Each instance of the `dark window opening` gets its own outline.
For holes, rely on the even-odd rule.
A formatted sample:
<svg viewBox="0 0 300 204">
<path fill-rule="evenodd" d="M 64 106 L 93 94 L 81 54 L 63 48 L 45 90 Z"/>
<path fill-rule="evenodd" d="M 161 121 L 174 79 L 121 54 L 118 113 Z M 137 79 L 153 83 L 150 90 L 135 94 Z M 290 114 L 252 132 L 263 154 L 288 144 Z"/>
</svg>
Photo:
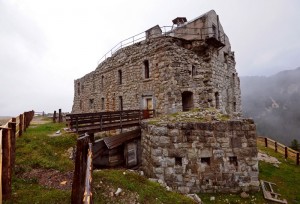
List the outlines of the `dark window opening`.
<svg viewBox="0 0 300 204">
<path fill-rule="evenodd" d="M 192 65 L 192 70 L 191 74 L 192 76 L 196 76 L 196 69 L 194 65 Z"/>
<path fill-rule="evenodd" d="M 84 85 L 82 83 L 81 87 L 81 91 L 85 90 L 84 89 Z"/>
<path fill-rule="evenodd" d="M 144 75 L 145 79 L 148 79 L 150 77 L 149 62 L 150 61 L 146 60 L 144 62 Z"/>
<path fill-rule="evenodd" d="M 105 108 L 105 102 L 104 98 L 101 98 L 101 109 L 104 110 Z"/>
<path fill-rule="evenodd" d="M 118 70 L 118 84 L 122 84 L 122 70 Z"/>
<path fill-rule="evenodd" d="M 94 109 L 94 99 L 89 99 L 89 107 L 90 109 Z"/>
<path fill-rule="evenodd" d="M 237 157 L 236 156 L 232 156 L 230 157 L 229 158 L 229 163 L 233 165 L 238 166 Z"/>
<path fill-rule="evenodd" d="M 81 99 L 80 101 L 80 105 L 79 103 L 80 109 L 81 111 L 83 107 L 83 105 Z"/>
<path fill-rule="evenodd" d="M 103 90 L 104 84 L 104 76 L 102 74 L 101 81 L 101 87 Z"/>
<path fill-rule="evenodd" d="M 205 164 L 210 165 L 210 157 L 202 157 L 201 159 L 201 163 L 207 163 Z"/>
<path fill-rule="evenodd" d="M 123 100 L 122 96 L 119 96 L 119 110 L 121 110 L 122 112 L 123 108 Z"/>
<path fill-rule="evenodd" d="M 80 94 L 80 82 L 78 82 L 77 87 L 77 92 L 79 96 Z"/>
<path fill-rule="evenodd" d="M 236 106 L 236 102 L 233 102 L 233 111 L 236 112 L 237 111 Z"/>
<path fill-rule="evenodd" d="M 182 165 L 182 158 L 180 157 L 175 157 L 175 165 L 183 166 Z"/>
<path fill-rule="evenodd" d="M 220 103 L 219 94 L 217 91 L 215 94 L 215 97 L 216 109 L 219 109 L 220 107 Z"/>
<path fill-rule="evenodd" d="M 192 109 L 193 107 L 193 93 L 189 91 L 186 91 L 182 93 L 182 103 L 183 111 L 188 111 Z"/>
</svg>

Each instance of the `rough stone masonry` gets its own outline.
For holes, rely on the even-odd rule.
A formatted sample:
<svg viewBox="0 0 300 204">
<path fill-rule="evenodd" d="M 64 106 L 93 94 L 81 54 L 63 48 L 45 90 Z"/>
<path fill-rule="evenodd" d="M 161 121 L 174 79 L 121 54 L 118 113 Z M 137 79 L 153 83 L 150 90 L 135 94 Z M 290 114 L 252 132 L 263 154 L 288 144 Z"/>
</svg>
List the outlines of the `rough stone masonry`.
<svg viewBox="0 0 300 204">
<path fill-rule="evenodd" d="M 169 120 L 165 123 L 149 121 L 142 121 L 142 166 L 147 176 L 162 179 L 174 189 L 184 193 L 193 192 L 232 192 L 254 190 L 258 190 L 258 167 L 255 126 L 252 120 L 246 119 L 240 119 L 241 113 L 241 105 L 240 82 L 235 67 L 235 56 L 231 48 L 229 40 L 223 29 L 218 16 L 215 11 L 212 10 L 188 22 L 185 17 L 179 17 L 173 20 L 173 26 L 167 27 L 155 26 L 146 31 L 143 40 L 124 47 L 122 41 L 120 49 L 115 52 L 111 51 L 111 55 L 98 65 L 96 70 L 74 81 L 74 100 L 72 113 L 79 113 L 139 109 L 155 109 L 157 117 L 184 111 L 215 109 L 225 115 L 230 116 L 228 120 L 202 120 L 190 122 L 190 115 L 183 121 Z"/>
</svg>

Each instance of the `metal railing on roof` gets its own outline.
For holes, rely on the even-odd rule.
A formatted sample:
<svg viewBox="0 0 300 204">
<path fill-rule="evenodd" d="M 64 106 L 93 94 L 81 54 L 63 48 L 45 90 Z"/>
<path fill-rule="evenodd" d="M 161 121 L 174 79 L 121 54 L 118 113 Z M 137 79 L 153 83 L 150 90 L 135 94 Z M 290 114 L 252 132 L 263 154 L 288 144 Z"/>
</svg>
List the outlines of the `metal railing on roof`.
<svg viewBox="0 0 300 204">
<path fill-rule="evenodd" d="M 217 33 L 214 29 L 213 31 L 213 27 L 196 28 L 192 28 L 186 27 L 185 25 L 180 27 L 168 26 L 163 26 L 159 28 L 163 31 L 160 35 L 156 33 L 149 36 L 146 35 L 146 31 L 135 35 L 124 40 L 123 40 L 117 44 L 102 57 L 99 59 L 98 64 L 110 57 L 116 52 L 121 49 L 130 45 L 140 42 L 144 40 L 148 37 L 150 37 L 154 35 L 157 36 L 166 36 L 179 37 L 177 38 L 183 37 L 187 35 L 194 36 L 198 36 L 197 40 L 198 39 L 205 39 L 211 37 L 215 38 L 224 44 L 225 44 L 225 39 L 226 35 L 223 33 Z"/>
</svg>

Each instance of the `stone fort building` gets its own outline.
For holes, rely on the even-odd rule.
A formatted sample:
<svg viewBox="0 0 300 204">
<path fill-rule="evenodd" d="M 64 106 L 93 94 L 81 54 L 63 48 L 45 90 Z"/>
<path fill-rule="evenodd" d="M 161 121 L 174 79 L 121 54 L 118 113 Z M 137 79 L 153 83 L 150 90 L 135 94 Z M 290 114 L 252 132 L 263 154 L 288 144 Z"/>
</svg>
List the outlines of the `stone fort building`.
<svg viewBox="0 0 300 204">
<path fill-rule="evenodd" d="M 74 82 L 75 93 L 72 113 L 80 113 L 138 109 L 155 109 L 156 115 L 163 117 L 167 114 L 190 110 L 194 111 L 182 113 L 195 114 L 192 121 L 190 114 L 187 121 L 175 117 L 176 114 L 171 114 L 170 120 L 160 120 L 159 117 L 149 120 L 144 120 L 141 124 L 142 134 L 136 150 L 141 157 L 143 170 L 147 176 L 163 180 L 172 188 L 183 193 L 196 192 L 233 192 L 253 190 L 257 190 L 259 185 L 258 178 L 258 167 L 255 124 L 252 120 L 239 118 L 241 111 L 241 103 L 240 82 L 235 67 L 235 57 L 223 28 L 215 11 L 212 10 L 188 22 L 185 17 L 178 17 L 173 20 L 173 26 L 167 27 L 155 26 L 141 34 L 123 41 L 107 54 L 95 70 Z M 219 113 L 226 114 L 226 121 Z M 204 112 L 195 113 L 196 109 L 200 109 Z M 216 109 L 218 112 L 209 112 Z"/>
<path fill-rule="evenodd" d="M 163 27 L 156 26 L 146 31 L 142 35 L 136 36 L 120 43 L 117 52 L 111 51 L 112 54 L 99 64 L 96 70 L 75 81 L 75 92 L 72 113 L 124 110 L 133 109 L 155 109 L 157 114 L 172 113 L 202 107 L 215 107 L 228 114 L 241 113 L 240 82 L 235 67 L 235 56 L 231 49 L 230 42 L 221 25 L 217 14 L 212 10 L 189 22 L 183 17 L 179 17 L 173 20 L 173 26 Z M 124 47 L 129 41 L 131 45 Z M 137 37 L 141 40 L 136 42 Z"/>
</svg>

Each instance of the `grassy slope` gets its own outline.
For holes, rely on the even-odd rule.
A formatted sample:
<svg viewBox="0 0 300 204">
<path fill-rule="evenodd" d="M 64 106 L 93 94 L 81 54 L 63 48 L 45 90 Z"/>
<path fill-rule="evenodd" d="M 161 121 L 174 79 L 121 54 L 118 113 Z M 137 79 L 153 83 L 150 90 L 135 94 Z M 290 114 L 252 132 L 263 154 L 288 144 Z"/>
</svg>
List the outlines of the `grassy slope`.
<svg viewBox="0 0 300 204">
<path fill-rule="evenodd" d="M 55 124 L 49 123 L 30 127 L 22 137 L 17 139 L 16 168 L 16 174 L 13 178 L 13 196 L 12 201 L 7 203 L 70 203 L 70 190 L 61 190 L 44 187 L 38 184 L 37 179 L 23 179 L 17 176 L 25 172 L 28 172 L 35 168 L 54 169 L 64 172 L 74 169 L 74 163 L 67 158 L 66 151 L 69 147 L 75 147 L 76 136 L 71 134 L 64 134 L 58 137 L 49 137 L 48 135 L 53 133 L 64 126 L 64 124 Z M 119 187 L 123 189 L 125 193 L 124 197 L 129 194 L 138 195 L 137 200 L 141 203 L 192 203 L 186 197 L 176 193 L 169 192 L 155 183 L 149 181 L 145 178 L 129 172 L 124 175 L 122 170 L 104 170 L 100 171 L 95 171 L 93 175 L 94 190 L 94 199 L 95 203 L 122 203 L 122 197 L 111 200 L 108 196 L 102 196 L 109 193 L 106 188 L 108 186 L 115 190 Z M 300 167 L 295 165 L 293 161 L 285 161 L 282 155 L 276 153 L 272 150 L 259 146 L 259 149 L 277 157 L 282 163 L 279 168 L 273 166 L 260 161 L 259 165 L 260 173 L 260 179 L 275 182 L 278 186 L 278 192 L 282 194 L 282 197 L 287 199 L 289 203 L 300 203 Z M 249 199 L 241 199 L 239 195 L 217 194 L 199 194 L 202 199 L 205 203 L 267 203 L 263 198 L 261 192 L 251 194 Z M 210 201 L 211 196 L 215 196 L 215 201 Z"/>
<path fill-rule="evenodd" d="M 70 191 L 53 189 L 41 186 L 36 179 L 25 179 L 18 176 L 24 173 L 29 172 L 33 169 L 55 169 L 64 172 L 72 170 L 74 167 L 73 162 L 69 160 L 66 151 L 69 147 L 75 146 L 76 136 L 73 134 L 64 134 L 59 137 L 49 137 L 49 135 L 66 126 L 63 124 L 56 124 L 48 123 L 29 127 L 25 133 L 19 138 L 17 138 L 16 147 L 16 165 L 15 174 L 13 177 L 13 181 L 12 188 L 13 194 L 11 203 L 70 203 Z"/>
</svg>

